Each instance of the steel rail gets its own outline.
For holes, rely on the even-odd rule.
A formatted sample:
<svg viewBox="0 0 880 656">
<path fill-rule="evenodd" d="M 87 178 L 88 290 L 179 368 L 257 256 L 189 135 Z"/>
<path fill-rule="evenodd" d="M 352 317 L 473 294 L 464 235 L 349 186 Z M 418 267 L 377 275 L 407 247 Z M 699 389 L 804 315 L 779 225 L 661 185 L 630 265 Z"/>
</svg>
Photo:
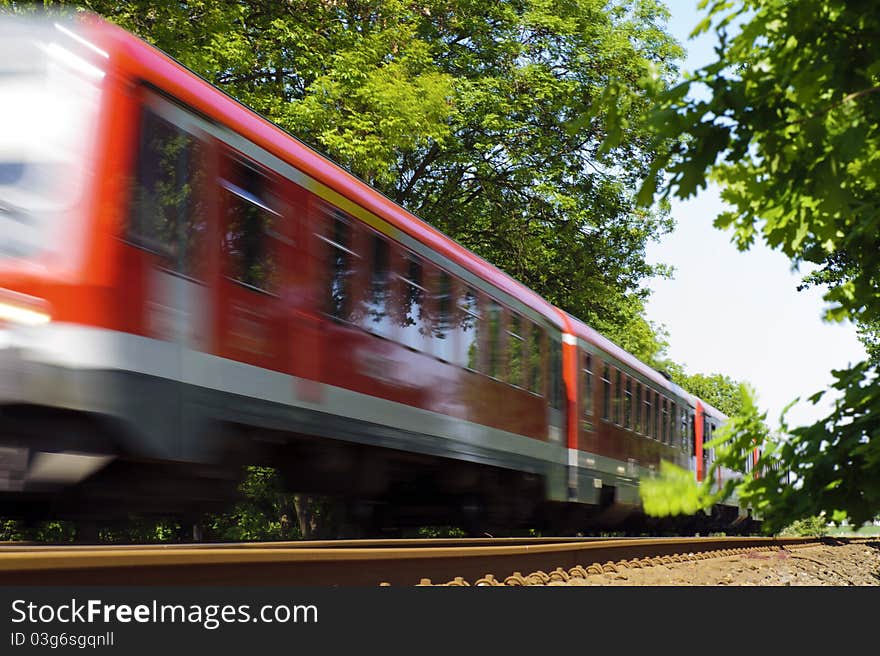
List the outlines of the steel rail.
<svg viewBox="0 0 880 656">
<path fill-rule="evenodd" d="M 198 545 L 63 546 L 47 547 L 16 545 L 0 549 L 0 585 L 303 585 L 340 586 L 415 585 L 426 578 L 439 583 L 454 580 L 476 582 L 491 574 L 501 581 L 517 572 L 564 571 L 597 565 L 675 556 L 683 557 L 761 548 L 786 548 L 821 542 L 812 538 L 705 537 L 699 538 L 580 539 L 496 540 L 474 546 L 471 540 L 418 541 L 418 545 L 371 541 L 323 542 Z"/>
</svg>

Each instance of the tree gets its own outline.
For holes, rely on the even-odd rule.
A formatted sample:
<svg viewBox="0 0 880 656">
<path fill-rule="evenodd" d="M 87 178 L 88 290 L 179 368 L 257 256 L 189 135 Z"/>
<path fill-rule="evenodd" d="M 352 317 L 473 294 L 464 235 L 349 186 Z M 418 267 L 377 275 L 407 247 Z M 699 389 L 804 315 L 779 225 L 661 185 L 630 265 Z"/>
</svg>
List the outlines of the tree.
<svg viewBox="0 0 880 656">
<path fill-rule="evenodd" d="M 732 230 L 736 245 L 745 250 L 758 238 L 789 256 L 794 264 L 845 264 L 824 282 L 832 282 L 825 294 L 829 319 L 851 318 L 868 330 L 880 320 L 880 168 L 880 37 L 880 19 L 870 3 L 839 0 L 756 0 L 703 2 L 699 5 L 708 12 L 694 34 L 714 27 L 719 39 L 718 60 L 669 90 L 658 89 L 657 109 L 652 118 L 658 145 L 676 137 L 678 141 L 653 162 L 641 198 L 648 202 L 662 177 L 662 198 L 671 193 L 685 199 L 712 180 L 718 183 L 729 209 L 715 219 L 715 226 Z M 757 443 L 764 445 L 760 479 L 744 475 L 739 484 L 726 486 L 761 509 L 769 528 L 777 528 L 802 517 L 823 514 L 860 523 L 873 517 L 880 507 L 880 389 L 876 384 L 877 366 L 865 362 L 835 374 L 840 400 L 829 416 L 811 426 L 792 428 L 788 439 L 772 444 L 749 403 L 723 434 L 725 464 L 745 473 L 742 454 Z"/>
<path fill-rule="evenodd" d="M 857 274 L 856 266 L 844 251 L 836 251 L 828 254 L 822 267 L 805 276 L 798 288 L 799 292 L 814 286 L 826 286 L 830 288 L 835 288 L 852 281 Z M 871 362 L 876 365 L 880 363 L 880 321 L 869 319 L 866 314 L 857 319 L 857 335 L 864 346 Z"/>
<path fill-rule="evenodd" d="M 683 372 L 679 374 L 673 374 L 673 380 L 688 391 L 719 410 L 729 416 L 738 415 L 743 409 L 743 401 L 740 390 L 741 383 L 721 374 L 699 374 L 688 375 Z"/>
</svg>

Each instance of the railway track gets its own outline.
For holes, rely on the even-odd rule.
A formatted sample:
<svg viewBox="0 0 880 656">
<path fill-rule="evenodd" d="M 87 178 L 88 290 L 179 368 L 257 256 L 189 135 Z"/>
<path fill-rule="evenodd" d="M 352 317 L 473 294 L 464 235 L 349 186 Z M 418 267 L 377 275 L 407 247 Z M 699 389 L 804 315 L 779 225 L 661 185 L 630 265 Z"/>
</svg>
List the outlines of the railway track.
<svg viewBox="0 0 880 656">
<path fill-rule="evenodd" d="M 289 585 L 354 586 L 451 584 L 456 585 L 538 585 L 604 571 L 728 555 L 756 549 L 772 550 L 814 544 L 819 540 L 802 538 L 709 537 L 705 538 L 652 538 L 620 539 L 572 538 L 357 541 L 337 541 L 231 544 L 92 546 L 59 546 L 11 545 L 0 547 L 0 585 Z"/>
</svg>

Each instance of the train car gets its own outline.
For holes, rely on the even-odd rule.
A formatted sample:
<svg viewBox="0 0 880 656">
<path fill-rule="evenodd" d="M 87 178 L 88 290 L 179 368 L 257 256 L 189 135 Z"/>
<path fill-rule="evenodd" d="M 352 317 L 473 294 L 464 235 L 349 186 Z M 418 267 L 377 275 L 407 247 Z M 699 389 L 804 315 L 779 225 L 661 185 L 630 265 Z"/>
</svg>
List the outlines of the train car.
<svg viewBox="0 0 880 656">
<path fill-rule="evenodd" d="M 563 334 L 565 385 L 569 391 L 567 444 L 569 451 L 569 500 L 579 505 L 576 523 L 581 526 L 647 525 L 651 522 L 641 514 L 639 480 L 657 475 L 662 459 L 694 472 L 696 480 L 704 480 L 715 459 L 712 449 L 703 447 L 727 418 L 724 414 L 687 392 L 664 375 L 645 364 L 576 318 L 564 315 L 571 332 Z M 706 528 L 731 524 L 744 515 L 735 507 L 720 507 L 703 523 Z M 673 524 L 697 525 L 690 518 Z"/>
<path fill-rule="evenodd" d="M 77 484 L 65 500 L 88 498 L 92 510 L 115 504 L 161 509 L 187 503 L 197 509 L 232 486 L 243 462 L 273 464 L 300 490 L 373 499 L 425 519 L 453 511 L 518 510 L 508 499 L 565 498 L 560 318 L 549 303 L 139 39 L 95 17 L 76 23 L 4 24 L 0 62 L 13 62 L 18 75 L 1 77 L 17 107 L 3 123 L 20 132 L 20 148 L 0 153 L 4 221 L 0 284 L 3 317 L 2 428 L 7 488 L 19 492 L 40 492 L 58 506 L 58 486 Z M 43 133 L 62 116 L 65 134 Z"/>
<path fill-rule="evenodd" d="M 291 490 L 350 499 L 348 510 L 370 527 L 449 523 L 499 530 L 531 525 L 557 508 L 598 508 L 598 519 L 638 505 L 637 479 L 656 471 L 661 457 L 694 467 L 698 477 L 710 466 L 701 436 L 724 418 L 593 331 L 146 43 L 94 15 L 74 21 L 0 20 L 0 489 L 4 513 L 102 517 L 132 511 L 195 513 L 222 506 L 233 497 L 245 463 L 277 467 Z"/>
</svg>

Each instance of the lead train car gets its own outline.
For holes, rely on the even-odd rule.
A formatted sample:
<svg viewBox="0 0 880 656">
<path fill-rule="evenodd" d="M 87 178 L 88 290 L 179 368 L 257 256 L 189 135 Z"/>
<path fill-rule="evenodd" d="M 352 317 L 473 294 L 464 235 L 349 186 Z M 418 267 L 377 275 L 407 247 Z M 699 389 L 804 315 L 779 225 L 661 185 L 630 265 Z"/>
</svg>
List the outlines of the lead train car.
<svg viewBox="0 0 880 656">
<path fill-rule="evenodd" d="M 697 412 L 700 404 L 594 332 L 147 44 L 92 15 L 76 22 L 0 21 L 0 70 L 0 101 L 5 97 L 0 148 L 0 481 L 8 512 L 58 516 L 142 511 L 195 513 L 220 506 L 233 496 L 244 463 L 276 466 L 293 490 L 358 500 L 349 510 L 371 527 L 450 522 L 493 529 L 533 525 L 537 518 L 557 517 L 552 508 L 629 509 L 637 506 L 636 482 L 664 456 L 688 464 L 677 413 Z"/>
</svg>

